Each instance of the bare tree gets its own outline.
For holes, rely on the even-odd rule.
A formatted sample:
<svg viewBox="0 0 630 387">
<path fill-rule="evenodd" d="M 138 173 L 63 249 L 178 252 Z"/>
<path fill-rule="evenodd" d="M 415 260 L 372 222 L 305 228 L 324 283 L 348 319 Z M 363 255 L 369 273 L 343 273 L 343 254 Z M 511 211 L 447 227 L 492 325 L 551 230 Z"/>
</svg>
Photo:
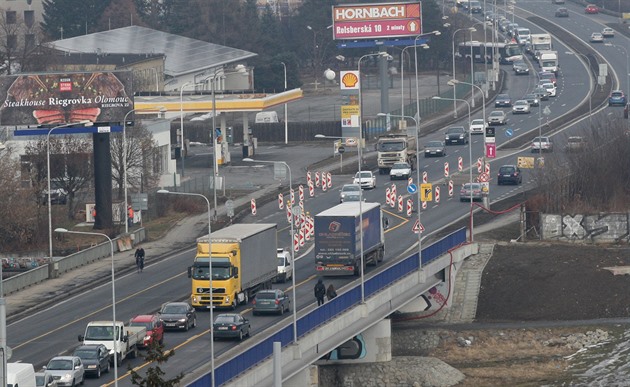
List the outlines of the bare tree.
<svg viewBox="0 0 630 387">
<path fill-rule="evenodd" d="M 118 199 L 122 200 L 124 196 L 124 156 L 126 153 L 127 175 L 128 190 L 139 192 L 155 187 L 161 173 L 161 166 L 158 155 L 157 148 L 157 143 L 153 138 L 152 133 L 143 125 L 134 126 L 126 128 L 126 147 L 124 146 L 122 133 L 115 133 L 110 136 L 111 141 L 112 167 L 113 168 L 112 177 L 117 186 L 118 192 Z"/>
</svg>

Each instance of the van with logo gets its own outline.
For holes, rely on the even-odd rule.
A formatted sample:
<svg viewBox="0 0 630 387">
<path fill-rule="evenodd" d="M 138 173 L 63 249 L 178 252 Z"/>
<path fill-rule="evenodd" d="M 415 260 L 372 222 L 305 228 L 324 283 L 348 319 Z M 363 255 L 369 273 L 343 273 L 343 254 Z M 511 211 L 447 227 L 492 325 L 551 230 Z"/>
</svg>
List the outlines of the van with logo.
<svg viewBox="0 0 630 387">
<path fill-rule="evenodd" d="M 260 112 L 256 114 L 255 121 L 256 124 L 263 123 L 278 123 L 279 121 L 278 115 L 276 111 L 267 111 L 263 112 Z"/>
</svg>

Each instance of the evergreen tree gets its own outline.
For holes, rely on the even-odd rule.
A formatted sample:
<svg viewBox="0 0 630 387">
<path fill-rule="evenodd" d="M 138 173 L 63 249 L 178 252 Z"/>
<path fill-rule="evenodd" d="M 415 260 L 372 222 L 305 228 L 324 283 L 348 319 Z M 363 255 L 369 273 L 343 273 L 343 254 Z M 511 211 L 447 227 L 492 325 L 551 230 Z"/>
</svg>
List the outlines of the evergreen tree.
<svg viewBox="0 0 630 387">
<path fill-rule="evenodd" d="M 43 21 L 41 24 L 42 29 L 49 38 L 55 40 L 63 38 L 68 38 L 99 31 L 94 20 L 99 20 L 105 10 L 111 2 L 111 0 L 43 0 Z"/>
<path fill-rule="evenodd" d="M 169 358 L 175 354 L 174 350 L 164 352 L 164 346 L 154 339 L 150 345 L 144 358 L 148 362 L 154 362 L 158 365 L 147 368 L 146 377 L 143 377 L 139 374 L 130 366 L 128 366 L 131 376 L 131 380 L 132 384 L 144 387 L 152 387 L 156 386 L 165 387 L 171 387 L 178 386 L 184 375 L 182 372 L 173 378 L 165 380 L 164 378 L 165 372 L 160 369 L 160 365 L 168 361 Z"/>
</svg>

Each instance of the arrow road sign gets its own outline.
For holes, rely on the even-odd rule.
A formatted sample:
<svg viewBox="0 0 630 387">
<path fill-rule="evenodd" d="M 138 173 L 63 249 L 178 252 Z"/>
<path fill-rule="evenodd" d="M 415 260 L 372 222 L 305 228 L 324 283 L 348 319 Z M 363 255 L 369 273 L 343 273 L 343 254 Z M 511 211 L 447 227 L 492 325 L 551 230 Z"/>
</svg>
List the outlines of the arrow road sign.
<svg viewBox="0 0 630 387">
<path fill-rule="evenodd" d="M 411 184 L 407 186 L 407 190 L 409 194 L 413 194 L 417 192 L 418 188 L 416 184 Z"/>
</svg>

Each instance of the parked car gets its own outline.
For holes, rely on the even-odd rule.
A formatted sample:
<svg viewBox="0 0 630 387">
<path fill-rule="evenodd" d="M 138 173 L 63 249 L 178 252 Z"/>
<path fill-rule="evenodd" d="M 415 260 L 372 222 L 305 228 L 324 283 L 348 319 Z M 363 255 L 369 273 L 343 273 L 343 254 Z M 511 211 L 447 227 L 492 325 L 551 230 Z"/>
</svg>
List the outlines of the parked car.
<svg viewBox="0 0 630 387">
<path fill-rule="evenodd" d="M 492 126 L 495 125 L 505 125 L 507 122 L 507 117 L 504 111 L 492 111 L 488 117 L 488 125 Z"/>
<path fill-rule="evenodd" d="M 464 183 L 460 191 L 460 201 L 464 202 L 465 201 L 470 201 L 472 196 L 472 201 L 481 201 L 483 198 L 482 191 L 482 187 L 480 183 Z M 472 185 L 472 190 L 471 188 Z"/>
<path fill-rule="evenodd" d="M 525 100 L 530 104 L 530 107 L 538 107 L 540 103 L 540 101 L 539 97 L 535 94 L 531 93 L 532 94 L 527 94 L 522 98 Z"/>
<path fill-rule="evenodd" d="M 283 291 L 279 289 L 273 289 L 271 290 L 263 290 L 258 292 L 252 302 L 253 306 L 253 315 L 257 315 L 263 313 L 276 313 L 280 315 L 290 311 L 291 303 L 287 294 Z"/>
<path fill-rule="evenodd" d="M 625 106 L 627 102 L 627 99 L 624 92 L 620 90 L 615 90 L 611 92 L 611 93 L 608 100 L 608 105 L 611 106 L 617 105 L 621 106 Z"/>
<path fill-rule="evenodd" d="M 513 70 L 516 76 L 517 75 L 525 75 L 529 74 L 530 70 L 529 67 L 526 62 L 522 61 L 515 61 L 513 64 Z M 496 105 L 496 100 L 495 102 L 495 107 Z"/>
<path fill-rule="evenodd" d="M 588 4 L 585 8 L 585 13 L 588 14 L 597 14 L 599 13 L 599 9 L 596 5 L 592 4 Z"/>
<path fill-rule="evenodd" d="M 469 129 L 470 127 L 470 134 L 484 134 L 485 130 L 485 123 L 484 119 L 473 119 L 470 124 Z"/>
<path fill-rule="evenodd" d="M 186 302 L 170 302 L 163 304 L 159 312 L 159 316 L 162 321 L 165 330 L 168 329 L 182 329 L 187 331 L 191 328 L 196 326 L 196 312 L 194 308 Z"/>
<path fill-rule="evenodd" d="M 359 201 L 361 194 L 361 186 L 358 184 L 344 184 L 340 192 L 340 203 L 343 203 L 345 201 Z"/>
<path fill-rule="evenodd" d="M 557 9 L 555 13 L 555 17 L 569 17 L 569 13 L 567 8 L 563 7 L 561 7 Z"/>
<path fill-rule="evenodd" d="M 530 105 L 528 101 L 526 100 L 517 100 L 513 105 L 512 109 L 512 113 L 515 114 L 529 114 L 530 112 Z"/>
<path fill-rule="evenodd" d="M 430 141 L 426 143 L 424 151 L 424 157 L 441 156 L 446 156 L 445 143 L 441 141 L 437 140 L 433 141 Z"/>
<path fill-rule="evenodd" d="M 44 368 L 44 370 L 51 374 L 56 381 L 58 386 L 73 386 L 84 383 L 85 373 L 83 364 L 80 358 L 76 356 L 58 356 L 52 358 Z"/>
<path fill-rule="evenodd" d="M 495 107 L 511 107 L 511 99 L 509 95 L 507 94 L 498 94 L 495 100 Z"/>
<path fill-rule="evenodd" d="M 517 185 L 522 183 L 522 175 L 521 171 L 519 167 L 515 165 L 505 165 L 500 167 L 497 176 L 497 184 L 500 185 L 508 183 L 515 184 Z"/>
<path fill-rule="evenodd" d="M 614 29 L 609 27 L 605 27 L 604 29 L 603 27 L 601 34 L 605 37 L 614 37 L 615 35 L 615 31 Z"/>
<path fill-rule="evenodd" d="M 251 328 L 249 320 L 246 319 L 238 313 L 227 313 L 223 314 L 219 314 L 213 323 L 213 336 L 216 341 L 219 338 L 236 338 L 242 341 L 245 337 L 249 337 Z"/>
<path fill-rule="evenodd" d="M 82 360 L 86 376 L 94 376 L 97 378 L 101 377 L 102 372 L 108 373 L 110 370 L 110 361 L 112 361 L 109 351 L 105 345 L 101 344 L 97 344 L 93 345 L 82 345 L 76 348 L 72 355 L 78 357 Z"/>
<path fill-rule="evenodd" d="M 447 129 L 445 136 L 445 145 L 458 144 L 467 144 L 469 140 L 468 137 L 468 133 L 464 127 L 459 126 L 457 127 L 451 127 Z"/>
<path fill-rule="evenodd" d="M 61 182 L 57 179 L 51 179 L 51 194 L 50 196 L 51 204 L 56 204 L 65 205 L 67 202 L 68 192 L 61 186 Z M 41 195 L 42 204 L 47 205 L 48 201 L 48 191 L 46 188 Z"/>
<path fill-rule="evenodd" d="M 35 386 L 38 387 L 56 387 L 58 386 L 52 375 L 48 372 L 36 372 L 35 375 L 35 382 L 36 382 Z"/>
<path fill-rule="evenodd" d="M 353 183 L 360 185 L 360 187 L 364 189 L 368 188 L 373 189 L 376 185 L 376 178 L 371 171 L 361 171 L 356 173 L 354 179 Z"/>
<path fill-rule="evenodd" d="M 586 141 L 583 137 L 579 136 L 570 136 L 567 141 L 567 146 L 566 144 L 565 151 L 568 152 L 579 152 L 584 150 L 586 146 Z"/>
<path fill-rule="evenodd" d="M 553 144 L 550 137 L 542 136 L 544 137 L 535 137 L 532 142 L 531 147 L 531 151 L 532 153 L 539 152 L 537 153 L 548 152 L 552 152 L 553 150 Z"/>
<path fill-rule="evenodd" d="M 604 37 L 601 33 L 597 32 L 595 32 L 591 34 L 590 38 L 590 42 L 595 43 L 603 43 L 604 41 Z"/>
<path fill-rule="evenodd" d="M 163 323 L 160 319 L 160 315 L 154 314 L 152 315 L 139 315 L 132 318 L 129 323 L 129 326 L 136 326 L 145 327 L 147 332 L 142 343 L 139 347 L 145 348 L 151 346 L 154 342 L 163 343 L 164 327 Z"/>
<path fill-rule="evenodd" d="M 390 170 L 390 180 L 399 179 L 408 179 L 411 175 L 411 167 L 408 163 L 404 162 L 397 162 L 399 163 L 394 163 L 394 164 Z"/>
</svg>

